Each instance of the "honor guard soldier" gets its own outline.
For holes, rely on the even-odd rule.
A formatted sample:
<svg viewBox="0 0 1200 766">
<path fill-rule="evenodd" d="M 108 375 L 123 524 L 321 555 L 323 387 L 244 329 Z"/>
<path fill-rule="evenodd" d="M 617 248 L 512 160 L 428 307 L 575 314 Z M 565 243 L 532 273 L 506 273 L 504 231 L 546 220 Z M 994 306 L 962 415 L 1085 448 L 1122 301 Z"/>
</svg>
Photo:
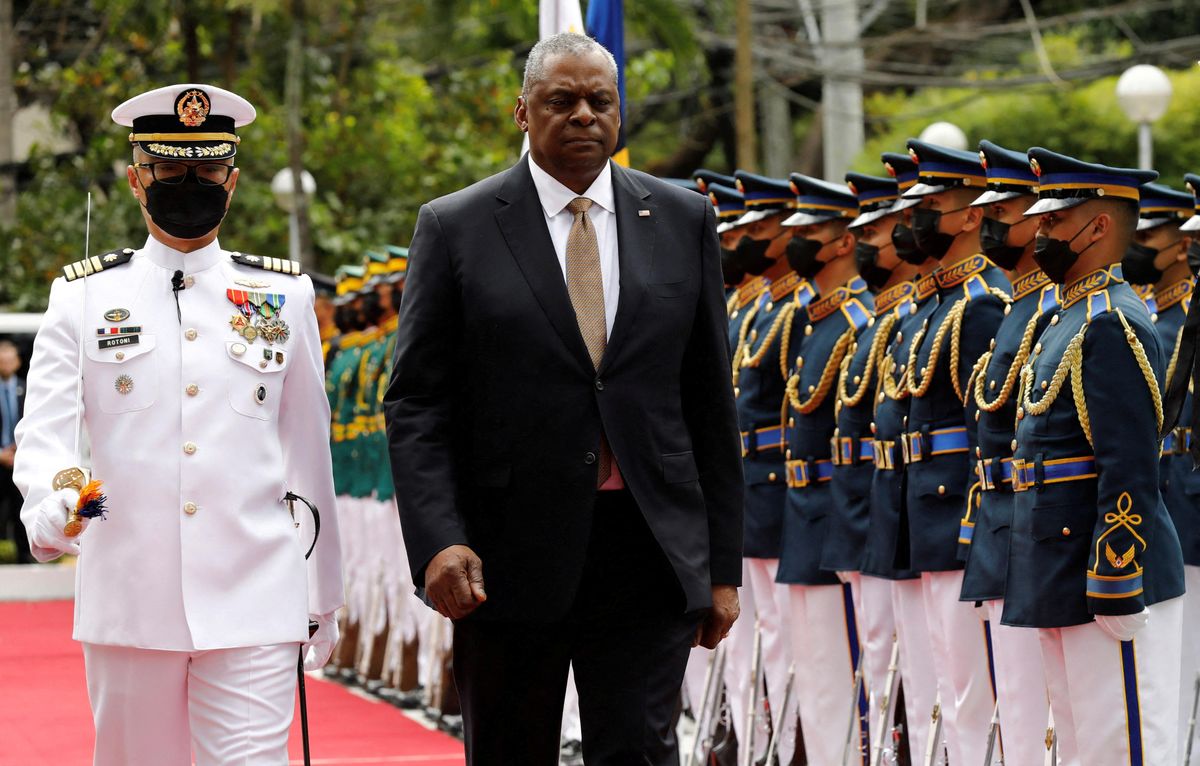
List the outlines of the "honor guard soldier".
<svg viewBox="0 0 1200 766">
<path fill-rule="evenodd" d="M 916 269 L 897 258 L 890 236 L 896 217 L 890 212 L 899 194 L 896 179 L 848 173 L 845 181 L 857 197 L 858 215 L 847 225 L 856 238 L 854 257 L 858 274 L 875 293 L 872 317 L 842 362 L 834 390 L 836 425 L 831 442 L 831 477 L 828 527 L 820 561 L 822 569 L 839 573 L 853 582 L 862 654 L 862 683 L 871 708 L 864 730 L 870 740 L 889 736 L 890 723 L 882 730 L 872 729 L 880 718 L 895 634 L 890 580 L 861 575 L 869 521 L 869 504 L 874 465 L 874 438 L 871 429 L 877 392 L 881 390 L 879 374 L 884 348 L 893 337 L 899 316 L 897 306 L 912 298 L 917 288 L 912 279 Z"/>
<path fill-rule="evenodd" d="M 878 391 L 874 392 L 873 448 L 875 464 L 870 491 L 869 516 L 861 568 L 869 602 L 875 579 L 890 581 L 900 674 L 903 680 L 910 759 L 914 763 L 925 754 L 925 743 L 937 694 L 933 652 L 925 614 L 924 596 L 918 572 L 896 567 L 896 554 L 903 495 L 904 460 L 900 447 L 910 399 L 905 379 L 911 338 L 937 306 L 937 284 L 932 272 L 938 263 L 917 248 L 906 219 L 911 220 L 911 209 L 920 200 L 899 198 L 890 208 L 887 215 L 859 226 L 859 241 L 880 247 L 874 266 L 880 268 L 893 261 L 887 257 L 894 253 L 893 277 L 911 280 L 911 293 L 898 282 L 876 295 L 877 325 L 890 302 L 897 317 L 877 363 Z M 901 194 L 918 184 L 917 165 L 909 155 L 889 152 L 880 155 L 887 173 L 897 181 L 897 193 Z M 883 731 L 871 746 L 889 747 L 890 733 Z M 859 261 L 864 274 L 876 273 Z M 892 691 L 880 687 L 875 696 Z M 898 298 L 891 290 L 908 295 Z"/>
<path fill-rule="evenodd" d="M 909 414 L 901 444 L 907 472 L 904 509 L 908 530 L 902 524 L 899 556 L 921 573 L 930 635 L 936 658 L 940 707 L 951 763 L 982 763 L 995 700 L 990 684 L 987 631 L 971 605 L 960 602 L 963 563 L 957 557 L 960 521 L 965 511 L 971 474 L 970 459 L 976 445 L 973 406 L 965 388 L 976 360 L 988 349 L 1008 303 L 1008 280 L 979 250 L 982 209 L 970 206 L 987 182 L 978 155 L 910 139 L 909 153 L 918 164 L 919 183 L 903 195 L 921 202 L 912 210 L 915 241 L 925 254 L 938 260 L 939 305 L 912 338 L 905 382 L 910 394 Z"/>
<path fill-rule="evenodd" d="M 783 411 L 786 440 L 787 501 L 777 582 L 788 585 L 793 663 L 796 671 L 791 695 L 798 700 L 805 751 L 811 763 L 836 763 L 846 748 L 845 712 L 856 704 L 854 686 L 847 683 L 859 668 L 860 641 L 849 572 L 841 582 L 836 572 L 822 569 L 821 560 L 830 524 L 833 461 L 831 443 L 835 430 L 836 381 L 841 365 L 873 314 L 873 303 L 865 282 L 858 276 L 853 256 L 855 238 L 846 225 L 858 214 L 857 200 L 848 187 L 793 173 L 790 186 L 796 195 L 795 212 L 782 223 L 793 233 L 785 251 L 791 269 L 818 292 L 805 311 L 794 304 L 784 309 L 789 315 L 782 327 L 782 354 L 776 362 L 788 375 Z M 867 716 L 865 691 L 860 685 L 858 719 Z M 854 748 L 862 743 L 867 727 L 856 725 Z"/>
<path fill-rule="evenodd" d="M 740 326 L 732 360 L 738 416 L 742 432 L 745 490 L 744 553 L 761 637 L 763 670 L 770 696 L 778 702 L 782 700 L 792 659 L 788 617 L 790 611 L 786 586 L 775 584 L 782 547 L 784 507 L 786 502 L 785 435 L 779 420 L 786 376 L 780 368 L 781 330 L 791 315 L 790 305 L 806 305 L 812 296 L 812 288 L 793 272 L 785 253 L 792 232 L 781 225 L 793 207 L 794 195 L 787 181 L 763 177 L 738 170 L 736 174 L 737 189 L 743 193 L 747 212 L 736 223 L 744 233 L 738 243 L 737 254 L 749 273 L 770 280 L 760 295 L 748 308 Z M 795 717 L 795 703 L 788 712 L 777 706 L 772 707 L 773 730 Z M 781 760 L 792 759 L 790 734 L 780 747 Z"/>
<path fill-rule="evenodd" d="M 1177 366 L 1183 329 L 1194 286 L 1194 278 L 1187 259 L 1188 242 L 1183 231 L 1193 213 L 1194 196 L 1156 183 L 1146 183 L 1139 191 L 1139 219 L 1134 240 L 1122 260 L 1123 277 L 1130 283 L 1152 285 L 1155 302 L 1154 322 L 1167 364 L 1168 376 Z M 1200 522 L 1196 519 L 1200 506 L 1200 474 L 1194 473 L 1189 449 L 1189 428 L 1178 424 L 1164 435 L 1159 479 L 1160 489 L 1180 540 L 1185 564 L 1185 582 L 1189 586 L 1183 598 L 1183 636 L 1193 636 L 1200 628 Z M 1184 640 L 1182 648 L 1180 711 L 1180 756 L 1186 753 L 1188 728 L 1196 695 L 1196 681 L 1200 666 L 1200 652 L 1194 640 Z M 1189 423 L 1189 411 L 1185 407 L 1181 424 Z"/>
<path fill-rule="evenodd" d="M 1135 233 L 1140 185 L 1154 179 L 1156 173 L 1087 163 L 1039 148 L 1029 150 L 1030 164 L 1039 178 L 1039 201 L 1025 213 L 1041 217 L 1034 258 L 1051 280 L 1063 285 L 1060 309 L 1035 344 L 1021 373 L 1012 472 L 1015 506 L 1003 616 L 1004 624 L 1037 628 L 1056 729 L 1074 728 L 1081 764 L 1177 764 L 1183 570 L 1179 541 L 1158 488 L 1159 432 L 1163 419 L 1159 383 L 1165 371 L 1160 341 L 1148 314 L 1121 275 L 1120 261 Z"/>
<path fill-rule="evenodd" d="M 987 174 L 987 189 L 971 205 L 984 212 L 980 227 L 980 243 L 983 254 L 1012 277 L 1012 300 L 989 348 L 976 362 L 967 385 L 966 410 L 976 422 L 977 442 L 972 459 L 974 481 L 959 534 L 959 554 L 965 565 L 960 599 L 971 604 L 981 602 L 991 632 L 999 727 L 993 730 L 994 752 L 999 750 L 1001 733 L 1005 759 L 1013 763 L 1039 763 L 1045 759 L 1045 735 L 1049 712 L 1037 632 L 1001 625 L 1013 508 L 1011 470 L 1019 375 L 1041 333 L 1058 307 L 1057 287 L 1033 261 L 1038 219 L 1024 217 L 1025 210 L 1037 201 L 1037 181 L 1024 152 L 1015 152 L 982 140 L 979 155 Z M 1059 738 L 1059 752 L 1065 764 L 1075 763 L 1075 751 L 1069 732 Z"/>
<path fill-rule="evenodd" d="M 113 111 L 114 122 L 129 128 L 133 157 L 126 176 L 150 232 L 143 248 L 117 250 L 68 265 L 54 283 L 31 363 L 25 416 L 17 430 L 16 481 L 26 497 L 22 513 L 35 557 L 46 562 L 67 553 L 80 555 L 74 638 L 82 642 L 96 731 L 95 764 L 188 764 L 270 763 L 286 763 L 288 730 L 293 716 L 298 651 L 306 645 L 309 669 L 322 666 L 338 637 L 333 614 L 343 603 L 338 534 L 327 434 L 329 412 L 322 381 L 322 353 L 310 282 L 295 262 L 223 250 L 216 237 L 239 176 L 233 162 L 240 140 L 235 131 L 255 119 L 254 107 L 234 93 L 202 83 L 163 87 L 128 100 Z M 288 492 L 300 494 L 320 509 L 319 533 L 307 510 L 289 515 Z M 85 486 L 77 417 L 91 440 L 91 482 Z M 320 626 L 310 639 L 310 619 Z"/>
</svg>

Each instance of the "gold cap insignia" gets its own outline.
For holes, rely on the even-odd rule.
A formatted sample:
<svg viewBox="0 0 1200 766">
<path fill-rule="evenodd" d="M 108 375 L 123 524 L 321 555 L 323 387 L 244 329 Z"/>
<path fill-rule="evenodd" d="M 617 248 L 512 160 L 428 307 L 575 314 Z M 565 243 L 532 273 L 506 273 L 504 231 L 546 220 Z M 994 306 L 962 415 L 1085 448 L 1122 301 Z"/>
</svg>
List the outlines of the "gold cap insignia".
<svg viewBox="0 0 1200 766">
<path fill-rule="evenodd" d="M 190 89 L 182 94 L 176 101 L 175 109 L 181 123 L 188 127 L 198 127 L 204 123 L 210 111 L 211 105 L 208 97 L 201 89 Z"/>
</svg>

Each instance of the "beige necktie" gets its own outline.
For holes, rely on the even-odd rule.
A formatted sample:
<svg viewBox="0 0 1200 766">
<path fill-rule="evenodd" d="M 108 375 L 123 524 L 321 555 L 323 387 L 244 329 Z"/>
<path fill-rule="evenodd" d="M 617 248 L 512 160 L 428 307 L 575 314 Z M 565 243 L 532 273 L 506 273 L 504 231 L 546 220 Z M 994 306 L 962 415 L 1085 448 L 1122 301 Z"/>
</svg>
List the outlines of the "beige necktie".
<svg viewBox="0 0 1200 766">
<path fill-rule="evenodd" d="M 594 202 L 586 197 L 576 197 L 566 207 L 575 216 L 566 245 L 566 264 L 568 292 L 577 317 L 578 325 L 594 367 L 598 370 L 607 342 L 607 335 L 604 293 L 597 238 L 587 212 Z M 603 485 L 611 475 L 611 453 L 606 440 L 602 435 L 598 469 L 597 487 Z"/>
</svg>

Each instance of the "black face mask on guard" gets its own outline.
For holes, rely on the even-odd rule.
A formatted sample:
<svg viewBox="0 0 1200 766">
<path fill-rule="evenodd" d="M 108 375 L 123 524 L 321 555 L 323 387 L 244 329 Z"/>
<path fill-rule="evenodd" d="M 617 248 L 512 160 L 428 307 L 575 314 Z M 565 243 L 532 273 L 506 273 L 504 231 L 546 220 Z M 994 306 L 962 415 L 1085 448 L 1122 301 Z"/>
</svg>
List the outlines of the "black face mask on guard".
<svg viewBox="0 0 1200 766">
<path fill-rule="evenodd" d="M 1054 283 L 1061 284 L 1065 282 L 1066 274 L 1084 252 L 1091 247 L 1092 243 L 1076 254 L 1069 246 L 1095 221 L 1095 217 L 1078 230 L 1069 241 L 1042 236 L 1038 236 L 1035 241 L 1034 259 L 1038 265 Z"/>
<path fill-rule="evenodd" d="M 761 275 L 770 268 L 774 261 L 766 256 L 766 252 L 773 240 L 769 239 L 757 240 L 744 235 L 739 241 L 736 247 L 736 257 L 746 272 L 755 276 Z"/>
<path fill-rule="evenodd" d="M 872 289 L 878 290 L 882 288 L 891 277 L 893 271 L 878 266 L 879 247 L 860 241 L 855 245 L 854 257 L 859 274 Z"/>
</svg>

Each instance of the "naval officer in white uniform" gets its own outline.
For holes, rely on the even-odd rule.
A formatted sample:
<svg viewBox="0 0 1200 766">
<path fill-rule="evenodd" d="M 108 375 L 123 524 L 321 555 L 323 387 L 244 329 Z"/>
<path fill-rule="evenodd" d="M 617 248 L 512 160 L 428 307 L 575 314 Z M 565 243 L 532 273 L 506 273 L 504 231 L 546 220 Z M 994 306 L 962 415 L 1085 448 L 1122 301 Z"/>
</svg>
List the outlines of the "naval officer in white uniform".
<svg viewBox="0 0 1200 766">
<path fill-rule="evenodd" d="M 22 514 L 34 556 L 41 561 L 78 553 L 74 638 L 82 642 L 96 731 L 95 765 L 191 764 L 262 764 L 287 764 L 287 734 L 293 715 L 298 653 L 303 647 L 306 668 L 323 666 L 338 637 L 333 614 L 344 602 L 328 439 L 329 416 L 311 282 L 294 262 L 225 251 L 216 238 L 238 178 L 235 129 L 253 121 L 256 111 L 243 97 L 209 85 L 184 84 L 143 93 L 114 109 L 113 120 L 131 128 L 130 191 L 142 208 L 150 235 L 141 249 L 116 250 L 68 265 L 55 281 L 30 366 L 25 418 L 18 428 L 15 480 L 25 497 Z M 84 483 L 62 472 L 80 461 L 76 438 L 77 382 L 82 376 L 82 423 L 91 444 L 91 478 L 102 481 L 107 513 L 87 520 L 77 538 L 63 532 Z M 319 537 L 308 561 L 304 559 L 316 531 L 309 511 L 297 502 L 294 521 L 283 498 L 290 491 L 309 499 L 320 511 Z"/>
</svg>

